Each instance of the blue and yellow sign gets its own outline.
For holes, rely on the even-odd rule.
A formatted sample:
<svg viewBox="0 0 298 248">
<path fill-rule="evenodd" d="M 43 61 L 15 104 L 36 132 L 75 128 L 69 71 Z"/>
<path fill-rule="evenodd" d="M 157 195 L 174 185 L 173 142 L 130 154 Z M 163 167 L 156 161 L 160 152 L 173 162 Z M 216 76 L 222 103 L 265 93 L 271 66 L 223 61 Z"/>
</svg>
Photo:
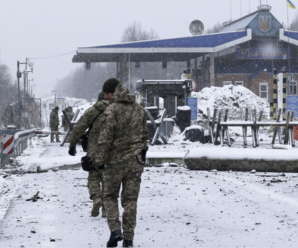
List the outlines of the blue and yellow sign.
<svg viewBox="0 0 298 248">
<path fill-rule="evenodd" d="M 266 49 L 264 48 L 250 48 L 244 49 L 238 48 L 236 54 L 237 52 L 237 59 L 288 59 L 290 58 L 290 54 L 289 49 L 283 48 Z"/>
</svg>

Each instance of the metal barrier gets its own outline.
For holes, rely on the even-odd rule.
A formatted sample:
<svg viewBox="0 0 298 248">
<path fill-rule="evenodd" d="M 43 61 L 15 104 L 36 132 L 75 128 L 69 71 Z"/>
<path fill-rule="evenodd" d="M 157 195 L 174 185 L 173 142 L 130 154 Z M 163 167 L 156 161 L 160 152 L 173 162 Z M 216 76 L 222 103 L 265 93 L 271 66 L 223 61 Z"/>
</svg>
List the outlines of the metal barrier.
<svg viewBox="0 0 298 248">
<path fill-rule="evenodd" d="M 243 147 L 247 147 L 247 128 L 250 127 L 252 136 L 252 146 L 255 147 L 259 146 L 259 141 L 258 134 L 260 126 L 267 126 L 274 127 L 273 137 L 271 144 L 273 146 L 275 142 L 276 136 L 278 133 L 279 143 L 282 144 L 288 144 L 295 148 L 295 142 L 293 130 L 293 126 L 298 126 L 298 121 L 293 121 L 294 113 L 293 111 L 288 111 L 285 122 L 280 120 L 282 115 L 282 109 L 278 109 L 278 113 L 276 121 L 261 121 L 263 113 L 262 110 L 259 114 L 259 118 L 257 118 L 257 114 L 255 109 L 250 111 L 250 120 L 248 119 L 249 115 L 249 110 L 246 108 L 244 117 L 243 114 L 241 120 L 237 121 L 228 121 L 228 112 L 227 108 L 224 112 L 224 116 L 222 121 L 222 111 L 214 110 L 213 116 L 212 120 L 211 120 L 209 107 L 207 110 L 208 114 L 209 129 L 209 133 L 211 137 L 210 141 L 216 145 L 220 144 L 223 145 L 225 136 L 226 137 L 228 146 L 232 146 L 231 145 L 228 127 L 230 126 L 234 126 L 242 127 L 243 135 Z M 284 127 L 284 139 L 282 139 L 282 134 L 283 130 L 282 127 Z M 219 113 L 217 118 L 217 112 Z"/>
<path fill-rule="evenodd" d="M 0 168 L 5 168 L 5 165 L 9 164 L 12 156 L 14 158 L 20 155 L 27 147 L 28 143 L 28 139 L 30 139 L 37 134 L 35 134 L 36 129 L 31 129 L 29 130 L 22 131 L 18 130 L 0 130 L 0 135 L 1 137 L 5 134 L 12 135 L 14 135 L 14 147 L 13 154 L 3 154 L 3 149 L 4 143 L 3 145 L 3 141 L 1 138 L 0 144 Z"/>
<path fill-rule="evenodd" d="M 66 110 L 63 110 L 62 112 L 64 116 L 64 117 L 68 124 L 68 128 L 66 132 L 66 134 L 63 139 L 60 145 L 61 146 L 63 146 L 65 143 L 70 134 L 73 130 L 74 129 L 74 125 L 78 123 L 77 122 L 76 117 L 77 118 L 80 111 L 81 110 L 77 109 L 75 115 L 74 113 L 73 121 L 70 120 L 66 112 Z"/>
<path fill-rule="evenodd" d="M 148 110 L 149 109 L 145 109 L 145 112 L 151 123 L 152 124 L 155 131 L 154 130 L 154 135 L 150 144 L 150 145 L 154 146 L 159 136 L 166 145 L 167 143 L 167 141 L 165 135 L 161 133 L 161 129 L 163 125 L 164 121 L 165 116 L 166 118 L 167 111 L 168 110 L 164 109 L 159 120 L 154 120 L 153 116 L 151 114 Z"/>
<path fill-rule="evenodd" d="M 27 148 L 28 144 L 28 138 L 31 143 L 31 137 L 33 137 L 39 134 L 52 134 L 64 135 L 68 134 L 65 132 L 55 131 L 39 130 L 35 129 L 25 130 L 18 130 L 14 128 L 13 129 L 1 130 L 0 131 L 0 168 L 4 168 L 6 167 L 4 166 L 9 164 L 12 157 L 14 158 L 21 155 L 23 151 Z M 3 143 L 3 138 L 2 140 L 3 135 L 13 135 L 14 137 L 14 145 L 13 154 L 4 154 L 3 151 L 4 144 Z"/>
<path fill-rule="evenodd" d="M 3 154 L 3 143 L 1 140 L 0 145 L 0 168 L 4 168 L 6 164 L 9 164 L 10 160 L 10 155 Z"/>
</svg>

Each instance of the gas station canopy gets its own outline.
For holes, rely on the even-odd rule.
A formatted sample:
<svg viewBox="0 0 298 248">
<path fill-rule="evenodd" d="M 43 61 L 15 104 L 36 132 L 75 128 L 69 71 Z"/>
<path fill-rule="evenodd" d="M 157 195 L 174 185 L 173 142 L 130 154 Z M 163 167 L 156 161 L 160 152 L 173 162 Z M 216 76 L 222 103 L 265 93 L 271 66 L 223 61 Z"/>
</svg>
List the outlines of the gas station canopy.
<svg viewBox="0 0 298 248">
<path fill-rule="evenodd" d="M 239 31 L 204 35 L 187 37 L 168 39 L 151 40 L 145 41 L 131 42 L 118 44 L 89 47 L 79 47 L 77 50 L 77 54 L 73 57 L 72 62 L 119 62 L 125 54 L 130 56 L 130 62 L 152 62 L 183 61 L 194 59 L 205 54 L 221 51 L 222 50 L 242 43 L 251 40 L 252 36 L 251 29 Z"/>
</svg>

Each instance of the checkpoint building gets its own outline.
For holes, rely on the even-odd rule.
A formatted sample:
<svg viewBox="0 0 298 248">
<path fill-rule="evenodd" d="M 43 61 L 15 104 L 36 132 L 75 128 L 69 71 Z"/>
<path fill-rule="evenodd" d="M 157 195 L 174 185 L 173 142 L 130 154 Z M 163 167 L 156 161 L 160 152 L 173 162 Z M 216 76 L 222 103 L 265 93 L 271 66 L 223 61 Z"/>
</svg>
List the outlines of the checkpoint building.
<svg viewBox="0 0 298 248">
<path fill-rule="evenodd" d="M 185 62 L 185 68 L 189 69 L 191 78 L 197 82 L 197 92 L 205 87 L 215 86 L 220 87 L 231 84 L 236 86 L 239 85 L 246 87 L 260 97 L 268 101 L 272 101 L 273 97 L 273 69 L 276 69 L 280 74 L 284 69 L 287 73 L 287 95 L 297 95 L 297 87 L 298 69 L 298 32 L 286 30 L 283 26 L 270 12 L 271 7 L 267 5 L 260 5 L 257 10 L 241 18 L 231 22 L 225 22 L 222 30 L 218 33 L 177 38 L 141 41 L 91 47 L 79 47 L 72 60 L 75 63 L 86 63 L 86 68 L 90 67 L 92 62 L 117 62 L 117 72 L 116 76 L 120 81 L 127 83 L 130 78 L 129 64 L 133 62 L 137 64 L 141 62 L 159 62 L 161 65 L 161 69 L 167 69 L 167 62 Z"/>
</svg>

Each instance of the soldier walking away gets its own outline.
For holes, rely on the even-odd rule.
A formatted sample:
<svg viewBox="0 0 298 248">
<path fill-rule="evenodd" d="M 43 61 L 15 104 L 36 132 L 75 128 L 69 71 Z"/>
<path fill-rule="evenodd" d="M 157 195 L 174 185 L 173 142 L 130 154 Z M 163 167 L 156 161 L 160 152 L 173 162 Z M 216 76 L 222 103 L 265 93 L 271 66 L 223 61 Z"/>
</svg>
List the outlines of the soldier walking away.
<svg viewBox="0 0 298 248">
<path fill-rule="evenodd" d="M 145 112 L 141 105 L 135 102 L 135 96 L 129 94 L 129 90 L 125 87 L 115 78 L 110 78 L 103 84 L 104 99 L 112 101 L 100 119 L 103 124 L 99 134 L 97 150 L 95 156 L 95 162 L 98 164 L 105 164 L 105 170 L 103 174 L 103 185 L 104 183 L 103 195 L 104 205 L 106 209 L 108 225 L 111 232 L 110 237 L 107 243 L 107 247 L 117 247 L 117 243 L 123 239 L 123 247 L 133 247 L 134 231 L 136 225 L 137 203 L 143 169 L 143 163 L 139 162 L 144 160 L 142 154 L 147 148 L 147 141 L 149 136 Z M 121 186 L 122 186 L 121 197 L 121 203 L 124 210 L 122 217 L 122 224 L 123 234 L 121 228 L 121 222 L 119 219 L 118 199 Z"/>
<path fill-rule="evenodd" d="M 59 117 L 58 115 L 59 107 L 57 106 L 51 111 L 50 116 L 50 127 L 51 131 L 55 131 L 58 132 L 59 122 Z M 56 142 L 60 142 L 59 137 L 59 135 L 58 134 L 52 134 L 51 132 L 51 143 L 55 142 L 54 141 L 54 135 L 55 135 L 56 141 Z"/>
<path fill-rule="evenodd" d="M 93 153 L 95 153 L 97 146 L 98 134 L 101 128 L 101 122 L 99 121 L 100 117 L 103 113 L 108 105 L 109 105 L 109 101 L 104 100 L 104 94 L 99 92 L 98 100 L 95 104 L 85 111 L 75 126 L 70 139 L 69 154 L 73 156 L 76 154 L 76 144 L 78 144 L 81 137 L 85 131 L 90 125 L 92 122 L 92 127 L 89 133 L 88 143 L 87 148 L 87 157 L 91 158 L 91 161 L 94 161 L 93 157 Z M 99 215 L 99 211 L 102 206 L 102 217 L 106 217 L 104 206 L 103 207 L 102 190 L 103 186 L 102 181 L 102 175 L 104 167 L 99 164 L 92 163 L 92 170 L 88 172 L 88 187 L 90 198 L 93 202 L 93 206 L 91 212 L 91 216 L 96 217 Z"/>
</svg>

